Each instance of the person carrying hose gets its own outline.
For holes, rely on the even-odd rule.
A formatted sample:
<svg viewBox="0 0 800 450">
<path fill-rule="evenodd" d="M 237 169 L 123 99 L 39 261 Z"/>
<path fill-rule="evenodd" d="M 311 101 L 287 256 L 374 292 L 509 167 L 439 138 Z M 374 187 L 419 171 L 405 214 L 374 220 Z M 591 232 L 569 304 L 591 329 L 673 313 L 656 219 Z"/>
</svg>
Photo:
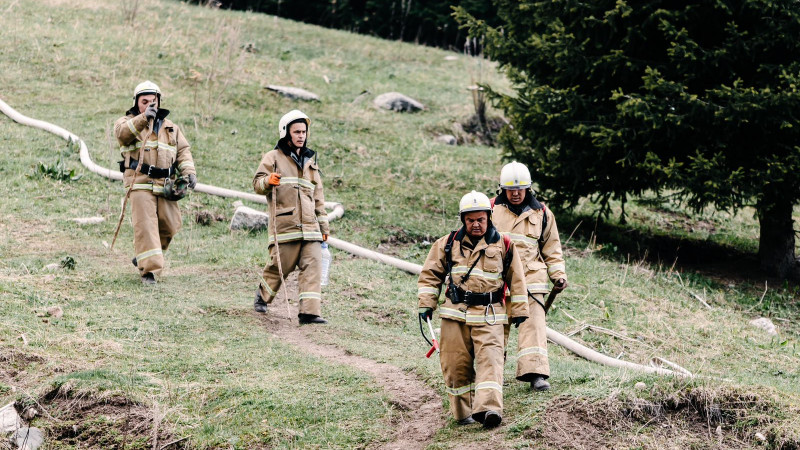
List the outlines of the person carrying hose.
<svg viewBox="0 0 800 450">
<path fill-rule="evenodd" d="M 142 283 L 146 285 L 154 285 L 164 266 L 164 253 L 181 227 L 182 219 L 177 200 L 183 197 L 186 188 L 194 189 L 197 182 L 196 172 L 189 143 L 177 125 L 167 118 L 171 111 L 161 108 L 161 89 L 151 81 L 145 81 L 136 86 L 133 97 L 135 105 L 114 123 L 114 131 L 123 159 L 120 163 L 120 169 L 123 173 L 123 180 L 131 205 L 131 219 L 133 224 L 135 256 L 132 261 L 139 271 Z"/>
<path fill-rule="evenodd" d="M 328 322 L 321 316 L 321 290 L 322 242 L 327 240 L 329 232 L 328 218 L 324 206 L 323 184 L 314 151 L 306 147 L 310 121 L 307 115 L 298 110 L 291 110 L 279 120 L 279 139 L 274 149 L 264 154 L 253 180 L 255 193 L 267 196 L 268 204 L 273 205 L 270 215 L 270 226 L 273 230 L 268 239 L 270 260 L 264 268 L 261 281 L 255 295 L 254 308 L 256 312 L 266 313 L 268 304 L 272 302 L 285 278 L 295 267 L 299 268 L 299 311 L 298 318 L 300 324 L 323 324 Z"/>
<path fill-rule="evenodd" d="M 548 362 L 544 296 L 549 292 L 549 280 L 553 283 L 553 290 L 561 293 L 567 286 L 567 278 L 561 244 L 554 214 L 536 199 L 531 188 L 532 182 L 529 170 L 522 163 L 512 162 L 502 167 L 498 195 L 493 202 L 493 219 L 496 227 L 502 234 L 510 237 L 520 256 L 525 272 L 529 302 L 530 318 L 519 329 L 516 379 L 530 383 L 533 391 L 544 391 L 550 388 L 549 382 L 550 370 Z M 506 327 L 506 342 L 511 328 Z"/>
<path fill-rule="evenodd" d="M 437 305 L 442 286 L 446 284 L 446 298 L 440 309 L 441 325 L 440 360 L 453 417 L 461 425 L 479 422 L 486 428 L 493 428 L 501 424 L 503 404 L 504 326 L 510 322 L 518 326 L 528 317 L 528 304 L 522 263 L 510 241 L 504 239 L 492 224 L 490 201 L 486 195 L 473 191 L 461 198 L 459 208 L 462 227 L 439 239 L 432 246 L 418 280 L 418 302 L 420 321 L 425 322 L 430 319 Z M 508 287 L 511 296 L 504 295 Z"/>
</svg>

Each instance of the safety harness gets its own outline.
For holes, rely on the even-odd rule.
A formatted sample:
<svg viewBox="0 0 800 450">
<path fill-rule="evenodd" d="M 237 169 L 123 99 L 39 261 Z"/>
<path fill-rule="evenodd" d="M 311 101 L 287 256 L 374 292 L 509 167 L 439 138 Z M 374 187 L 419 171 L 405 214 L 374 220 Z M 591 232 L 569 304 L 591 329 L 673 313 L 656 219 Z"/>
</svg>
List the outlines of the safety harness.
<svg viewBox="0 0 800 450">
<path fill-rule="evenodd" d="M 144 174 L 153 179 L 169 178 L 173 175 L 177 173 L 177 167 L 176 163 L 168 168 L 163 168 L 150 165 L 146 163 L 142 163 L 141 166 L 140 173 Z M 120 171 L 124 172 L 127 168 L 135 170 L 139 166 L 139 161 L 131 158 L 129 167 L 125 168 L 125 161 L 119 161 Z"/>
<path fill-rule="evenodd" d="M 452 254 L 452 248 L 455 237 L 459 230 L 451 232 L 447 239 L 445 247 L 446 263 L 446 271 L 448 278 L 448 286 L 445 295 L 450 299 L 453 304 L 465 303 L 469 306 L 486 306 L 496 303 L 504 303 L 506 288 L 505 276 L 510 265 L 512 254 L 511 239 L 508 235 L 503 235 L 503 239 L 506 252 L 503 261 L 503 266 L 501 276 L 504 281 L 502 288 L 490 293 L 475 293 L 470 291 L 466 291 L 456 285 L 452 272 L 453 265 Z M 460 279 L 460 285 L 467 282 L 473 269 L 484 255 L 484 250 L 481 250 L 479 255 L 469 269 Z"/>
</svg>

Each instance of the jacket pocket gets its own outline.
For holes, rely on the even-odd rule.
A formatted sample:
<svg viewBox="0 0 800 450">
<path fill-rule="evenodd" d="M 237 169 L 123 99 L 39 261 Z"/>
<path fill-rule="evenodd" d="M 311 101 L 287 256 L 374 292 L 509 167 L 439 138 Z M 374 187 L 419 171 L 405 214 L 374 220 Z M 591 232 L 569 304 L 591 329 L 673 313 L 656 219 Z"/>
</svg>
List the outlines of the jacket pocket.
<svg viewBox="0 0 800 450">
<path fill-rule="evenodd" d="M 498 248 L 490 247 L 485 250 L 483 258 L 483 263 L 482 267 L 484 272 L 491 273 L 500 273 L 502 269 L 502 256 L 501 252 Z"/>
</svg>

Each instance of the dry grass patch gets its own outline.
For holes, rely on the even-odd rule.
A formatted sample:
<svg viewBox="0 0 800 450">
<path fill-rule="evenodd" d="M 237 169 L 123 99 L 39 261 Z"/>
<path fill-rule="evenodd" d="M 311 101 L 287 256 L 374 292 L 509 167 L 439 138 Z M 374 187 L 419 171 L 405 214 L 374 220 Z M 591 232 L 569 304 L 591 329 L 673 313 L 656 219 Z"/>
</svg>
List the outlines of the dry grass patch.
<svg viewBox="0 0 800 450">
<path fill-rule="evenodd" d="M 626 448 L 669 449 L 698 448 L 735 449 L 751 448 L 760 443 L 774 449 L 798 449 L 800 445 L 794 423 L 782 419 L 796 408 L 779 401 L 772 393 L 760 391 L 745 391 L 725 386 L 721 387 L 689 387 L 673 390 L 655 386 L 650 395 L 636 396 L 615 395 L 599 401 L 562 397 L 554 398 L 542 415 L 538 426 L 524 433 L 524 437 L 550 448 L 577 449 L 605 449 Z"/>
</svg>

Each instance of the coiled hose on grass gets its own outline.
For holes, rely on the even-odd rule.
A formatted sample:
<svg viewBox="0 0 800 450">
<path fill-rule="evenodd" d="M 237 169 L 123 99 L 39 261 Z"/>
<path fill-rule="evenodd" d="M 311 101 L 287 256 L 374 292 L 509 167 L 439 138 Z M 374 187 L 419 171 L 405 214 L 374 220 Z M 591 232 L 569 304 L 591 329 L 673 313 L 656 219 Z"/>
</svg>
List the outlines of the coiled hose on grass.
<svg viewBox="0 0 800 450">
<path fill-rule="evenodd" d="M 590 361 L 612 367 L 659 375 L 669 375 L 679 377 L 693 377 L 690 373 L 643 365 L 609 357 L 587 347 L 548 327 L 546 333 L 549 340 Z M 0 111 L 16 122 L 20 124 L 44 130 L 72 142 L 78 143 L 80 147 L 80 159 L 83 165 L 96 174 L 118 181 L 122 181 L 122 174 L 118 171 L 99 166 L 92 161 L 87 146 L 79 137 L 56 125 L 22 115 L 0 99 Z M 423 266 L 379 253 L 333 237 L 329 237 L 327 242 L 333 247 L 357 256 L 381 262 L 413 274 L 419 274 Z M 199 183 L 195 187 L 195 191 L 217 196 L 242 199 L 267 205 L 266 197 L 254 194 Z M 326 202 L 325 207 L 332 210 L 328 215 L 330 221 L 343 217 L 344 208 L 340 203 L 332 202 Z"/>
</svg>

